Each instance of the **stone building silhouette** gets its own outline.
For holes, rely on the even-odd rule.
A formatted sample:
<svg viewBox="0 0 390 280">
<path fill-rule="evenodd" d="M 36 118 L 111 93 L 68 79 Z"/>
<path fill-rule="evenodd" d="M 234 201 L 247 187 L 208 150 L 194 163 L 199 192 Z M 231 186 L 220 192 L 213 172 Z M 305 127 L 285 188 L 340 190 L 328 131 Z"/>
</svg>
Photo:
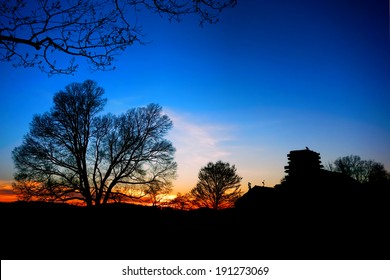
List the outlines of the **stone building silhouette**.
<svg viewBox="0 0 390 280">
<path fill-rule="evenodd" d="M 324 166 L 321 163 L 321 159 L 320 154 L 307 148 L 302 150 L 291 150 L 287 156 L 288 160 L 288 165 L 284 167 L 285 171 L 287 174 L 285 178 L 287 182 L 288 181 L 297 183 L 298 182 L 304 183 L 317 177 Z"/>
</svg>

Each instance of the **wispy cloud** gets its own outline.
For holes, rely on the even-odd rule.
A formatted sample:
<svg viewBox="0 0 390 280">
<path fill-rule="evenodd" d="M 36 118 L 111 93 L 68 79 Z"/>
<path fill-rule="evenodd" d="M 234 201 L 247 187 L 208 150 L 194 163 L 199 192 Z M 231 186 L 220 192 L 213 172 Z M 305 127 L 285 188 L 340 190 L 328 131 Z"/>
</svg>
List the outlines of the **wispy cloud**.
<svg viewBox="0 0 390 280">
<path fill-rule="evenodd" d="M 226 141 L 232 140 L 232 127 L 228 125 L 209 122 L 205 123 L 198 121 L 196 115 L 180 114 L 169 110 L 164 112 L 168 115 L 173 122 L 174 126 L 168 137 L 172 142 L 176 150 L 175 158 L 178 164 L 178 177 L 176 183 L 179 188 L 184 188 L 193 187 L 196 183 L 198 173 L 201 167 L 212 161 L 223 160 L 230 155 L 230 151 L 226 145 Z"/>
</svg>

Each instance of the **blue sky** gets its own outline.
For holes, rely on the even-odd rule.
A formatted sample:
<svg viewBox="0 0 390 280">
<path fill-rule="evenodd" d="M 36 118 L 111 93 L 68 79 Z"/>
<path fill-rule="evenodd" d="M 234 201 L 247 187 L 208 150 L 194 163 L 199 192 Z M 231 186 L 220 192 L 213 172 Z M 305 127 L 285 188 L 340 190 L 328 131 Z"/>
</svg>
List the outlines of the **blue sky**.
<svg viewBox="0 0 390 280">
<path fill-rule="evenodd" d="M 2 61 L 0 65 L 1 100 L 0 107 L 0 187 L 12 182 L 13 166 L 11 152 L 14 147 L 20 145 L 34 114 L 46 112 L 52 105 L 53 94 L 72 82 L 82 82 L 87 79 L 92 79 L 105 89 L 108 100 L 106 112 L 117 113 L 153 102 L 160 104 L 173 121 L 174 127 L 168 136 L 177 150 L 178 176 L 172 193 L 185 193 L 195 186 L 199 169 L 210 161 L 224 160 L 236 165 L 238 173 L 243 177 L 242 187 L 245 191 L 248 182 L 260 185 L 264 179 L 267 186 L 277 185 L 283 177 L 288 151 L 308 147 L 320 153 L 323 164 L 351 154 L 383 163 L 390 171 L 390 69 L 389 4 L 386 0 L 322 1 L 239 1 L 237 6 L 222 12 L 219 23 L 201 28 L 193 17 L 184 17 L 181 23 L 171 22 L 158 16 L 144 14 L 140 21 L 148 45 L 134 45 L 117 57 L 116 70 L 105 72 L 90 72 L 82 62 L 76 75 L 48 76 L 37 69 L 16 68 Z"/>
</svg>

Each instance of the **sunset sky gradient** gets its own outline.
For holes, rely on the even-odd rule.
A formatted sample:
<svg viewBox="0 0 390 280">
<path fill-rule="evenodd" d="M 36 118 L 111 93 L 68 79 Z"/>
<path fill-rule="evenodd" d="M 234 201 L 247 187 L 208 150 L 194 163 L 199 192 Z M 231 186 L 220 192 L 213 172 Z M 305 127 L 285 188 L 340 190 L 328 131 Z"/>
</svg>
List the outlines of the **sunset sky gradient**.
<svg viewBox="0 0 390 280">
<path fill-rule="evenodd" d="M 22 142 L 33 116 L 48 111 L 52 105 L 53 94 L 73 82 L 82 82 L 89 78 L 105 89 L 108 102 L 104 111 L 118 114 L 135 107 L 158 102 L 173 121 L 174 127 L 168 136 L 177 150 L 175 157 L 178 164 L 178 177 L 174 182 L 173 193 L 185 193 L 195 186 L 199 170 L 210 161 L 222 160 L 236 165 L 238 174 L 243 177 L 242 189 L 246 191 L 248 182 L 259 185 L 265 180 L 265 186 L 275 186 L 283 177 L 289 151 L 307 147 L 320 153 L 323 165 L 340 157 L 353 154 L 382 163 L 390 171 L 390 59 L 389 0 L 265 1 L 238 1 L 237 7 L 222 12 L 219 23 L 201 28 L 194 17 L 183 17 L 182 22 L 171 22 L 156 15 L 144 15 L 139 20 L 149 44 L 131 46 L 117 58 L 115 71 L 90 73 L 86 64 L 80 64 L 80 69 L 74 76 L 49 76 L 36 69 L 13 68 L 12 64 L 0 63 L 1 102 L 0 112 L 0 201 L 5 199 L 14 173 L 11 151 Z"/>
</svg>

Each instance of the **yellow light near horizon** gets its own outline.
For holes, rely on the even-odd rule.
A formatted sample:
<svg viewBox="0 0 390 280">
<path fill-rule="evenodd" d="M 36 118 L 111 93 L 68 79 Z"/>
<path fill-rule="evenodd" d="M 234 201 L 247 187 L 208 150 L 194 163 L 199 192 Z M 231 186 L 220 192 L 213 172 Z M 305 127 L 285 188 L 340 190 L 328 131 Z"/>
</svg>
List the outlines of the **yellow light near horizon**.
<svg viewBox="0 0 390 280">
<path fill-rule="evenodd" d="M 178 195 L 170 194 L 164 194 L 166 195 L 161 195 L 162 197 L 161 201 L 164 202 L 170 201 L 176 198 L 177 196 Z"/>
</svg>

